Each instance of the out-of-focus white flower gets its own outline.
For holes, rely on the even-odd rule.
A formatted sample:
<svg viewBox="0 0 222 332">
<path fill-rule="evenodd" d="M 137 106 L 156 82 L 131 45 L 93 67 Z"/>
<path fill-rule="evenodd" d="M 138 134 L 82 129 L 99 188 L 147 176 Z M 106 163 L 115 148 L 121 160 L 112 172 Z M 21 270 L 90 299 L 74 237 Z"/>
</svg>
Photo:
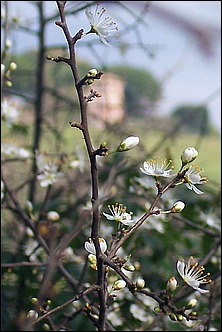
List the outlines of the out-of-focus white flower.
<svg viewBox="0 0 222 332">
<path fill-rule="evenodd" d="M 137 145 L 139 144 L 139 137 L 135 136 L 130 136 L 128 137 L 121 142 L 116 151 L 118 152 L 122 152 L 127 151 L 133 148 Z"/>
<path fill-rule="evenodd" d="M 74 262 L 75 260 L 75 255 L 72 248 L 71 247 L 67 247 L 62 253 L 62 259 L 63 261 Z"/>
<path fill-rule="evenodd" d="M 135 304 L 131 304 L 130 307 L 130 312 L 133 316 L 135 318 L 143 322 L 147 322 L 148 318 L 147 317 L 147 312 L 144 312 L 146 311 L 142 309 L 139 305 Z"/>
<path fill-rule="evenodd" d="M 34 319 L 34 320 L 38 318 L 38 313 L 34 310 L 29 310 L 28 315 L 27 313 L 27 318 L 29 318 Z"/>
<path fill-rule="evenodd" d="M 84 149 L 82 149 L 78 146 L 76 146 L 76 159 L 70 162 L 70 168 L 78 168 L 81 173 L 83 173 L 87 164 L 86 154 Z"/>
<path fill-rule="evenodd" d="M 203 271 L 206 269 L 202 266 L 198 267 L 198 263 L 192 263 L 193 259 L 192 255 L 187 264 L 182 260 L 178 260 L 177 263 L 177 270 L 180 275 L 185 282 L 186 283 L 194 289 L 200 292 L 201 293 L 206 293 L 210 291 L 202 289 L 199 286 L 202 284 L 210 283 L 211 281 L 212 280 L 206 278 L 209 277 L 210 273 L 207 273 L 207 274 L 203 276 Z"/>
<path fill-rule="evenodd" d="M 141 278 L 138 278 L 136 281 L 136 287 L 139 289 L 141 289 L 145 287 L 145 280 Z"/>
<path fill-rule="evenodd" d="M 194 298 L 190 300 L 189 300 L 186 306 L 187 309 L 190 309 L 195 307 L 198 301 L 196 301 L 198 300 Z"/>
<path fill-rule="evenodd" d="M 183 166 L 191 162 L 196 159 L 196 158 L 198 155 L 198 151 L 193 147 L 189 147 L 187 148 L 183 151 L 181 156 L 182 166 Z"/>
<path fill-rule="evenodd" d="M 5 72 L 5 65 L 1 63 L 1 76 L 2 78 Z"/>
<path fill-rule="evenodd" d="M 89 238 L 84 244 L 85 249 L 90 253 L 95 255 L 96 254 L 96 250 L 93 242 L 91 238 Z M 107 244 L 105 239 L 101 238 L 99 238 L 99 242 L 102 254 L 103 253 L 107 250 Z"/>
<path fill-rule="evenodd" d="M 14 105 L 14 104 L 10 99 L 6 98 L 4 98 L 2 102 L 1 113 L 1 120 L 5 122 L 8 127 L 10 127 L 15 123 L 18 118 L 20 114 L 20 113 Z"/>
<path fill-rule="evenodd" d="M 140 169 L 144 174 L 152 176 L 156 178 L 160 177 L 164 177 L 169 178 L 174 176 L 174 174 L 171 174 L 173 167 L 172 167 L 169 169 L 167 169 L 171 163 L 172 161 L 167 162 L 167 159 L 165 159 L 161 162 L 160 163 L 158 158 L 157 160 L 150 160 L 150 162 L 144 162 L 143 167 L 142 169 L 140 166 Z"/>
<path fill-rule="evenodd" d="M 90 24 L 91 28 L 88 32 L 82 35 L 84 36 L 93 33 L 97 34 L 102 42 L 107 46 L 111 46 L 107 41 L 105 38 L 106 37 L 111 33 L 115 32 L 115 35 L 118 30 L 118 26 L 117 28 L 115 21 L 114 23 L 111 17 L 107 17 L 103 18 L 102 17 L 106 11 L 106 10 L 103 6 L 100 11 L 99 9 L 99 5 L 98 3 L 95 9 L 95 11 L 93 14 L 89 7 L 86 8 L 85 13 Z"/>
<path fill-rule="evenodd" d="M 1 148 L 2 148 L 1 152 L 2 156 L 6 157 L 7 158 L 20 158 L 25 159 L 29 157 L 30 155 L 29 151 L 26 150 L 26 149 L 9 144 L 2 144 Z"/>
<path fill-rule="evenodd" d="M 126 211 L 126 206 L 121 205 L 123 204 L 116 203 L 116 205 L 108 205 L 109 211 L 110 209 L 111 214 L 107 214 L 103 212 L 103 215 L 109 220 L 114 220 L 123 224 L 127 226 L 132 225 L 133 222 L 134 224 L 134 221 L 131 216 L 132 214 L 132 212 L 128 213 Z"/>
<path fill-rule="evenodd" d="M 46 161 L 46 156 L 42 154 L 41 154 L 37 151 L 35 151 L 36 157 L 36 162 L 38 170 L 41 174 L 39 174 L 37 175 L 37 179 L 40 180 L 40 186 L 43 187 L 48 187 L 48 186 L 53 184 L 53 183 L 57 182 L 58 178 L 64 176 L 64 173 L 59 170 L 59 164 L 53 161 Z"/>
<path fill-rule="evenodd" d="M 10 48 L 12 44 L 11 40 L 7 39 L 5 45 L 8 50 Z"/>
<path fill-rule="evenodd" d="M 124 288 L 126 286 L 126 282 L 125 281 L 120 279 L 121 280 L 116 280 L 112 286 L 112 290 L 116 290 L 114 291 L 119 290 L 120 290 Z"/>
<path fill-rule="evenodd" d="M 24 252 L 26 256 L 29 256 L 29 261 L 39 261 L 38 257 L 41 255 L 45 255 L 45 253 L 42 247 L 39 247 L 39 242 L 32 238 L 29 238 L 24 246 Z"/>
<path fill-rule="evenodd" d="M 46 165 L 45 164 L 44 170 L 42 174 L 37 175 L 37 179 L 40 180 L 40 186 L 43 187 L 48 187 L 48 186 L 53 184 L 53 183 L 57 182 L 58 178 L 64 176 L 64 175 L 62 172 L 58 171 L 58 165 L 56 164 L 50 163 Z"/>
<path fill-rule="evenodd" d="M 184 178 L 184 182 L 188 189 L 192 190 L 197 194 L 202 194 L 204 193 L 195 186 L 195 185 L 199 184 L 198 185 L 207 183 L 208 181 L 206 177 L 201 177 L 201 175 L 200 175 L 203 171 L 203 169 L 201 169 L 197 166 L 195 165 L 191 165 L 186 173 L 185 172 Z"/>
<path fill-rule="evenodd" d="M 50 221 L 58 221 L 60 218 L 60 216 L 58 212 L 54 211 L 49 211 L 47 214 L 47 219 Z"/>
<path fill-rule="evenodd" d="M 122 319 L 120 319 L 122 318 L 118 316 L 118 312 L 117 312 L 114 310 L 111 311 L 107 313 L 107 317 L 108 321 L 110 321 L 111 322 L 113 326 L 121 326 L 123 323 Z"/>
<path fill-rule="evenodd" d="M 12 71 L 16 70 L 17 68 L 17 64 L 15 62 L 11 62 L 9 66 L 9 70 Z"/>
</svg>

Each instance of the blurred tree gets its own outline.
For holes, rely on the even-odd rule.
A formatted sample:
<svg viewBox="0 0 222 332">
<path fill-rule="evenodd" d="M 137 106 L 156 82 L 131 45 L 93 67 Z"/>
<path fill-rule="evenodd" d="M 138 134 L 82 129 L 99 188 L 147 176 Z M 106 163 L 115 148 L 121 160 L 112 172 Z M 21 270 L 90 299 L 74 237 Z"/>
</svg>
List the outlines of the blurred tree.
<svg viewBox="0 0 222 332">
<path fill-rule="evenodd" d="M 180 120 L 186 130 L 190 132 L 198 133 L 201 135 L 208 135 L 210 131 L 210 128 L 209 115 L 207 107 L 203 105 L 184 105 L 177 107 L 172 113 L 172 117 L 178 120 Z"/>
<path fill-rule="evenodd" d="M 151 72 L 144 70 L 127 66 L 126 67 L 120 66 L 114 66 L 108 69 L 110 71 L 121 76 L 126 82 L 125 99 L 125 105 L 127 114 L 132 116 L 145 115 L 153 113 L 155 107 L 155 103 L 161 98 L 161 85 Z"/>
</svg>

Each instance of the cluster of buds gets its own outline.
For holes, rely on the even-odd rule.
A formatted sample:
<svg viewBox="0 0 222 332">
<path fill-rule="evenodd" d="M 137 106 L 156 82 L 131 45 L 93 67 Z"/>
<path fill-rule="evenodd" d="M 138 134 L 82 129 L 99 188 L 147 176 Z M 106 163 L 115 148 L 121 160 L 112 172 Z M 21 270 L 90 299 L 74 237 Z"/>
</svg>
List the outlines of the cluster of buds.
<svg viewBox="0 0 222 332">
<path fill-rule="evenodd" d="M 12 85 L 11 76 L 11 72 L 16 70 L 17 68 L 17 64 L 15 62 L 11 62 L 9 66 L 9 68 L 7 71 L 4 64 L 1 64 L 1 78 L 4 82 L 4 83 L 7 87 L 11 87 Z"/>
</svg>

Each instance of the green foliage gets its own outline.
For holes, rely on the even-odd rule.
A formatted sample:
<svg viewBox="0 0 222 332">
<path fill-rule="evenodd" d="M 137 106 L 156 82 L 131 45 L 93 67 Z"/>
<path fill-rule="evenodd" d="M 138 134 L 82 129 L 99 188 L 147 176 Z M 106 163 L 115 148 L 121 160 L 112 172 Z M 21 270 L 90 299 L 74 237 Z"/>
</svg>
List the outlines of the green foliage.
<svg viewBox="0 0 222 332">
<path fill-rule="evenodd" d="M 210 131 L 209 112 L 206 106 L 204 105 L 182 105 L 175 109 L 172 113 L 172 117 L 177 120 L 181 122 L 188 132 L 191 132 L 198 133 L 201 135 L 208 135 Z"/>
</svg>

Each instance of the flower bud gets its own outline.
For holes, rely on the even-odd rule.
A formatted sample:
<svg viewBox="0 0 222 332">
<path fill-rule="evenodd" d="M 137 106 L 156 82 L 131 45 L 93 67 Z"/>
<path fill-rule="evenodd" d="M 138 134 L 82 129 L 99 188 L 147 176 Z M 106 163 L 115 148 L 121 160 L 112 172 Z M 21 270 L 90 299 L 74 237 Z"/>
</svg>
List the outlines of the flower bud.
<svg viewBox="0 0 222 332">
<path fill-rule="evenodd" d="M 96 271 L 97 271 L 98 267 L 97 269 L 97 264 L 90 264 L 90 268 Z"/>
<path fill-rule="evenodd" d="M 178 285 L 178 284 L 177 280 L 174 276 L 170 278 L 167 283 L 166 287 L 167 293 L 171 293 L 170 294 L 172 293 L 177 289 Z"/>
<path fill-rule="evenodd" d="M 123 280 L 118 280 L 116 281 L 115 281 L 112 287 L 113 290 L 119 290 L 123 289 L 126 285 L 126 282 Z"/>
<path fill-rule="evenodd" d="M 1 63 L 1 76 L 3 76 L 5 72 L 5 65 Z"/>
<path fill-rule="evenodd" d="M 180 213 L 185 207 L 185 203 L 181 201 L 177 201 L 176 204 L 175 202 L 171 209 L 171 213 Z"/>
<path fill-rule="evenodd" d="M 136 287 L 139 289 L 143 289 L 145 286 L 145 280 L 141 278 L 137 280 L 136 283 Z"/>
<path fill-rule="evenodd" d="M 87 74 L 89 76 L 96 76 L 98 72 L 96 68 L 95 70 L 94 67 L 92 70 L 91 68 Z"/>
<path fill-rule="evenodd" d="M 121 142 L 116 151 L 118 152 L 122 152 L 127 151 L 135 147 L 139 142 L 139 137 L 135 136 L 130 136 L 128 137 L 124 140 Z"/>
<path fill-rule="evenodd" d="M 42 327 L 44 331 L 50 331 L 50 326 L 48 324 L 44 323 Z"/>
<path fill-rule="evenodd" d="M 181 321 L 185 318 L 180 314 L 177 315 L 177 320 L 180 321 Z"/>
<path fill-rule="evenodd" d="M 10 71 L 13 71 L 17 69 L 17 64 L 15 62 L 11 62 L 9 68 Z"/>
<path fill-rule="evenodd" d="M 12 82 L 8 80 L 6 82 L 5 80 L 5 85 L 8 87 L 12 87 Z"/>
<path fill-rule="evenodd" d="M 88 261 L 92 264 L 96 264 L 97 263 L 96 256 L 93 254 L 89 254 L 88 257 Z"/>
<path fill-rule="evenodd" d="M 158 314 L 162 313 L 162 309 L 158 308 L 160 307 L 155 307 L 154 310 L 155 313 Z"/>
<path fill-rule="evenodd" d="M 173 313 L 172 312 L 169 316 L 169 318 L 173 321 L 177 321 L 177 316 Z"/>
<path fill-rule="evenodd" d="M 190 309 L 196 306 L 197 302 L 197 300 L 196 299 L 192 299 L 190 300 L 189 300 L 186 306 L 186 309 Z"/>
<path fill-rule="evenodd" d="M 47 219 L 50 221 L 58 221 L 60 219 L 60 215 L 55 211 L 49 211 L 47 214 Z"/>
<path fill-rule="evenodd" d="M 27 313 L 27 318 L 36 319 L 38 318 L 38 313 L 34 310 L 29 310 L 28 315 Z"/>
<path fill-rule="evenodd" d="M 5 45 L 7 50 L 8 49 L 11 47 L 12 43 L 9 39 L 7 39 Z"/>
<path fill-rule="evenodd" d="M 182 154 L 181 157 L 182 164 L 183 166 L 187 164 L 188 163 L 192 162 L 198 155 L 198 151 L 193 147 L 189 147 L 185 149 Z"/>
<path fill-rule="evenodd" d="M 135 267 L 131 264 L 125 264 L 124 267 L 124 269 L 131 272 L 135 271 Z"/>
<path fill-rule="evenodd" d="M 27 201 L 26 204 L 27 209 L 30 215 L 33 211 L 33 205 L 31 201 Z"/>
<path fill-rule="evenodd" d="M 38 305 L 38 299 L 34 297 L 31 299 L 31 303 L 35 305 Z"/>
</svg>

